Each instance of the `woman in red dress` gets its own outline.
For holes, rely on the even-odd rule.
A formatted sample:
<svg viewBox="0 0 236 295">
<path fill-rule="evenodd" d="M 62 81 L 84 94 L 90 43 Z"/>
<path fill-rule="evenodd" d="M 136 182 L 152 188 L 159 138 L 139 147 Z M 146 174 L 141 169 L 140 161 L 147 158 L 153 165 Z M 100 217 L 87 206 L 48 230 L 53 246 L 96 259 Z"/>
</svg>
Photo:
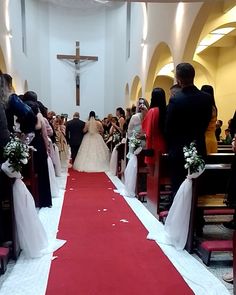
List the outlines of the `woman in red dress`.
<svg viewBox="0 0 236 295">
<path fill-rule="evenodd" d="M 152 157 L 145 157 L 145 163 L 149 165 L 150 169 L 153 168 L 159 151 L 163 154 L 166 150 L 166 146 L 164 138 L 165 119 L 166 115 L 166 99 L 164 90 L 161 88 L 154 88 L 152 92 L 150 108 L 144 119 L 142 123 L 142 129 L 146 136 L 146 148 L 153 150 L 154 154 Z"/>
</svg>

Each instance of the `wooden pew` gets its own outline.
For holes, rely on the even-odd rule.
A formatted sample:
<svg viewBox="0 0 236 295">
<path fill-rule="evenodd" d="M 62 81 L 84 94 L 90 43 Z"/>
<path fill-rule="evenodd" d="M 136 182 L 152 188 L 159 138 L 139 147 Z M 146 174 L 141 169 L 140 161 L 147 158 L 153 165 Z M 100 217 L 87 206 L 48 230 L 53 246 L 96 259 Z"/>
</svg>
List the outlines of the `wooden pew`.
<svg viewBox="0 0 236 295">
<path fill-rule="evenodd" d="M 158 215 L 160 213 L 161 197 L 165 195 L 168 196 L 172 193 L 171 189 L 170 166 L 169 165 L 168 154 L 166 154 L 158 153 L 158 155 L 156 161 L 154 170 L 154 174 L 148 174 L 147 179 L 147 207 L 150 212 L 156 217 L 159 218 Z"/>
<path fill-rule="evenodd" d="M 16 260 L 19 255 L 20 251 L 19 243 L 16 228 L 15 218 L 14 215 L 14 208 L 12 190 L 12 186 L 14 182 L 14 179 L 12 179 L 6 176 L 4 172 L 0 170 L 0 186 L 1 190 L 0 195 L 1 200 L 0 205 L 1 222 L 3 223 L 3 230 L 1 239 L 0 243 L 10 242 L 10 257 Z"/>
<path fill-rule="evenodd" d="M 149 170 L 145 162 L 145 157 L 147 154 L 147 150 L 143 149 L 137 156 L 137 171 L 136 190 L 136 195 L 140 201 L 144 201 L 145 198 L 147 194 L 147 177 Z"/>
<path fill-rule="evenodd" d="M 197 210 L 201 209 L 200 212 L 206 209 L 225 209 L 226 207 L 224 200 L 229 178 L 231 166 L 228 164 L 207 164 L 204 172 L 198 178 L 193 180 L 193 187 L 192 204 L 190 216 L 189 230 L 188 237 L 185 249 L 192 254 L 194 246 L 194 236 L 196 232 L 197 220 Z"/>
<path fill-rule="evenodd" d="M 205 158 L 206 164 L 231 164 L 233 160 L 234 156 L 234 153 L 212 153 L 208 155 L 207 154 L 206 160 Z M 234 212 L 234 210 L 229 208 L 220 208 L 216 209 L 205 209 L 204 211 L 204 215 L 232 215 Z M 171 184 L 170 180 L 169 171 L 168 163 L 167 158 L 168 160 L 168 155 L 166 154 L 162 155 L 162 159 L 160 163 L 161 163 L 159 174 L 162 174 L 162 169 L 163 165 L 165 170 L 163 173 L 165 176 L 165 179 L 167 185 L 169 180 L 169 184 Z M 168 211 L 161 211 L 163 212 L 158 212 L 159 214 L 159 220 L 162 221 L 167 217 L 168 213 Z M 163 158 L 166 157 L 166 160 L 163 164 Z M 157 177 L 162 178 L 160 177 L 163 177 L 158 175 Z M 161 190 L 160 192 L 160 196 L 162 194 Z M 162 179 L 161 182 L 163 182 Z"/>
<path fill-rule="evenodd" d="M 217 151 L 219 153 L 232 153 L 232 145 L 224 144 L 218 144 Z"/>
<path fill-rule="evenodd" d="M 117 150 L 117 168 L 116 175 L 121 179 L 122 176 L 124 172 L 123 169 L 123 164 L 122 166 L 123 161 L 125 161 L 126 154 L 125 152 L 126 148 L 125 143 L 121 143 L 119 144 L 115 147 Z"/>
<path fill-rule="evenodd" d="M 233 160 L 234 156 L 234 153 L 232 153 L 232 149 L 230 153 L 212 153 L 207 155 L 206 160 L 206 164 L 231 164 Z"/>
<path fill-rule="evenodd" d="M 234 295 L 236 295 L 236 230 L 234 230 L 233 239 L 233 277 Z"/>
</svg>

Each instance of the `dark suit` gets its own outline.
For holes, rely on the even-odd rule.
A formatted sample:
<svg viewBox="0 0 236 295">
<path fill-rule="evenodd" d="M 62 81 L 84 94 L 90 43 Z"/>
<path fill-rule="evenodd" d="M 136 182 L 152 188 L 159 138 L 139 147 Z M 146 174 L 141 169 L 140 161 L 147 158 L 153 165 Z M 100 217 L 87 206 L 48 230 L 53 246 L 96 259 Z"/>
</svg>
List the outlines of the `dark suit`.
<svg viewBox="0 0 236 295">
<path fill-rule="evenodd" d="M 179 187 L 187 175 L 187 171 L 184 167 L 185 163 L 183 153 L 183 148 L 185 145 L 189 146 L 192 141 L 196 142 L 198 153 L 204 157 L 206 155 L 205 136 L 205 132 L 210 121 L 212 112 L 212 107 L 209 95 L 201 91 L 193 85 L 184 88 L 180 91 L 172 98 L 171 98 L 167 109 L 166 132 L 170 162 L 171 167 L 173 192 L 176 193 Z"/>
<path fill-rule="evenodd" d="M 83 134 L 83 130 L 85 126 L 85 122 L 81 120 L 78 118 L 74 118 L 66 123 L 66 137 L 67 141 L 71 148 L 71 152 L 72 164 L 74 161 L 76 156 L 82 141 L 84 133 Z"/>
</svg>

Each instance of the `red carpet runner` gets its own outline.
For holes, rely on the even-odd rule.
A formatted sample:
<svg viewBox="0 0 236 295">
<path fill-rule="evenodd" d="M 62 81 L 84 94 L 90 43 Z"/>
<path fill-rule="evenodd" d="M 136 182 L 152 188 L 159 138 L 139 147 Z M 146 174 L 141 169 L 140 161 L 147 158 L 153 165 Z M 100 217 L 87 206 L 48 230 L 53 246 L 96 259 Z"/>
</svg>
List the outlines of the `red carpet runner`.
<svg viewBox="0 0 236 295">
<path fill-rule="evenodd" d="M 193 293 L 173 266 L 154 241 L 146 240 L 147 232 L 122 197 L 113 192 L 114 186 L 104 173 L 80 173 L 70 170 L 59 229 L 58 238 L 67 240 L 66 244 L 53 255 L 59 257 L 52 262 L 46 295 L 153 295 L 185 295 Z"/>
</svg>

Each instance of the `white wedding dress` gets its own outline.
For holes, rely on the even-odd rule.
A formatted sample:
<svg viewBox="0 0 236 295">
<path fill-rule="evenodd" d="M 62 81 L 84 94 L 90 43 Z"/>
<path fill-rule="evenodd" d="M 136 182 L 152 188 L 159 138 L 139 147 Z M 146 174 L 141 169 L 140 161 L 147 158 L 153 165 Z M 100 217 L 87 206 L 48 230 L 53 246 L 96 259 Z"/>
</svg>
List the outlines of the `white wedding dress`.
<svg viewBox="0 0 236 295">
<path fill-rule="evenodd" d="M 78 152 L 75 160 L 73 166 L 74 169 L 79 171 L 86 172 L 102 172 L 109 171 L 110 152 L 104 141 L 102 137 L 99 133 L 99 128 L 102 128 L 99 122 L 97 122 L 93 116 L 87 123 L 88 132 L 84 136 Z"/>
</svg>

